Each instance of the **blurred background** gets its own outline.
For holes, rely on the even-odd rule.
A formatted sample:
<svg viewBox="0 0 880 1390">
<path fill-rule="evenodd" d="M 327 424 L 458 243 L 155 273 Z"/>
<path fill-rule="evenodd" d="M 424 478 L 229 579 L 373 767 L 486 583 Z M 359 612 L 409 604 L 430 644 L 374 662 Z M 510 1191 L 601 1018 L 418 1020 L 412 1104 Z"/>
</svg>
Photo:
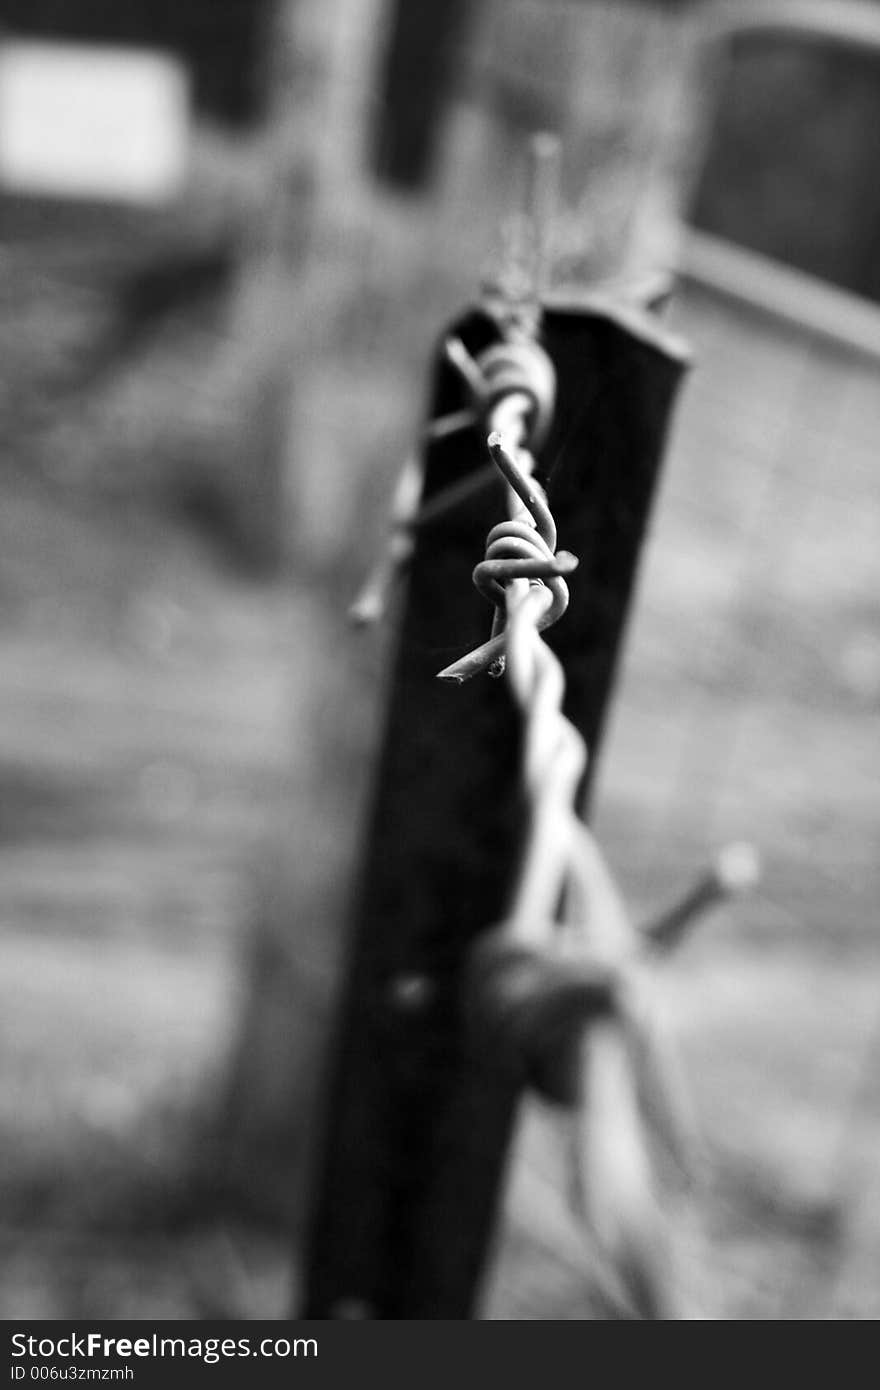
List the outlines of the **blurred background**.
<svg viewBox="0 0 880 1390">
<path fill-rule="evenodd" d="M 379 727 L 390 632 L 352 633 L 345 610 L 384 541 L 387 499 L 422 416 L 428 363 L 444 324 L 505 266 L 529 132 L 549 128 L 563 136 L 563 203 L 554 231 L 551 281 L 559 294 L 671 271 L 670 323 L 694 354 L 674 423 L 600 773 L 595 826 L 637 920 L 671 901 L 727 839 L 754 840 L 766 865 L 761 891 L 706 923 L 659 979 L 706 1142 L 707 1176 L 682 1233 L 682 1273 L 696 1317 L 861 1319 L 880 1313 L 880 945 L 877 940 L 880 509 L 875 473 L 880 406 L 880 4 L 839 1 L 754 6 L 598 0 L 112 0 L 6 0 L 0 47 L 0 1316 L 4 1318 L 283 1318 L 292 1306 L 326 1023 L 341 960 L 351 873 Z M 527 1114 L 482 1312 L 489 1317 L 581 1317 L 588 1306 L 588 1266 L 570 1221 L 547 1116 Z"/>
</svg>

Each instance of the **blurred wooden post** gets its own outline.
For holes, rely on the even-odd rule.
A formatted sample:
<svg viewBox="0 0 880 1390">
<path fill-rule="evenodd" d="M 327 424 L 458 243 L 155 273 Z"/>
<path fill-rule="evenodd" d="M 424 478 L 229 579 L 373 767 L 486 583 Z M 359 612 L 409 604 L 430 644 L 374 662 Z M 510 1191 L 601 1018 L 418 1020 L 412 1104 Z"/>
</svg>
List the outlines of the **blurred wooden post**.
<svg viewBox="0 0 880 1390">
<path fill-rule="evenodd" d="M 454 62 L 472 5 L 471 0 L 447 0 L 438 5 L 432 0 L 395 0 L 390 37 L 385 60 L 375 141 L 374 162 L 378 176 L 392 184 L 409 189 L 420 189 L 427 182 L 454 71 Z"/>
<path fill-rule="evenodd" d="M 487 635 L 488 610 L 470 582 L 489 527 L 506 513 L 501 483 L 418 534 L 392 680 L 385 735 L 365 849 L 322 1144 L 316 1155 L 303 1317 L 462 1318 L 471 1317 L 490 1243 L 517 1097 L 513 1083 L 473 1050 L 461 1017 L 459 982 L 474 937 L 504 917 L 525 824 L 519 786 L 519 722 L 503 683 L 480 677 L 456 689 L 436 680 L 437 669 Z M 647 318 L 640 328 L 599 308 L 562 305 L 546 311 L 543 338 L 559 377 L 554 427 L 538 462 L 549 474 L 549 498 L 559 526 L 559 544 L 581 556 L 568 612 L 549 637 L 568 674 L 566 711 L 597 753 L 669 417 L 682 366 L 682 355 Z M 473 429 L 427 449 L 425 497 L 485 464 L 483 441 Z M 499 337 L 496 321 L 483 309 L 468 312 L 453 329 L 474 354 Z M 461 407 L 462 384 L 441 355 L 434 372 L 432 416 Z"/>
</svg>

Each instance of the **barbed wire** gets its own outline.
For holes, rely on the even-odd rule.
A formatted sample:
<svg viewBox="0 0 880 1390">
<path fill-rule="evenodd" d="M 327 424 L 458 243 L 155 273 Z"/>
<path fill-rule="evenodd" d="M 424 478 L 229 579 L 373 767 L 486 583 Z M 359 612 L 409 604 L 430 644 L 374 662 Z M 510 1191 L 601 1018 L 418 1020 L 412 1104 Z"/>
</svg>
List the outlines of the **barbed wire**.
<svg viewBox="0 0 880 1390">
<path fill-rule="evenodd" d="M 591 833 L 576 812 L 576 795 L 589 757 L 584 739 L 562 712 L 564 670 L 540 634 L 568 607 L 568 592 L 563 575 L 575 570 L 576 557 L 556 550 L 556 525 L 533 473 L 532 455 L 515 441 L 527 431 L 521 401 L 507 400 L 492 413 L 508 432 L 489 435 L 488 452 L 510 488 L 510 518 L 490 531 L 485 560 L 475 568 L 474 583 L 496 609 L 495 630 L 490 641 L 441 674 L 457 681 L 483 670 L 503 671 L 524 720 L 523 779 L 529 806 L 529 832 L 508 920 L 479 939 L 471 957 L 468 1008 L 474 1027 L 485 1033 L 537 1093 L 564 1106 L 572 1116 L 571 1189 L 577 1212 L 610 1268 L 621 1315 L 654 1318 L 673 1316 L 666 1244 L 640 1094 L 649 1083 L 670 1144 L 683 1163 L 687 1146 L 679 1092 L 668 1084 L 664 1065 L 654 1056 L 644 992 L 636 978 L 638 944 Z"/>
<path fill-rule="evenodd" d="M 603 1294 L 623 1317 L 664 1318 L 678 1317 L 671 1267 L 671 1234 L 659 1200 L 655 1156 L 663 1149 L 681 1178 L 693 1179 L 697 1146 L 686 1092 L 651 997 L 644 964 L 652 955 L 676 945 L 693 919 L 716 901 L 753 886 L 759 869 L 751 846 L 729 846 L 685 898 L 642 930 L 634 929 L 596 841 L 577 811 L 577 795 L 588 761 L 587 743 L 563 712 L 564 668 L 541 635 L 568 609 L 567 580 L 579 561 L 567 551 L 557 551 L 557 529 L 527 444 L 534 430 L 536 392 L 522 389 L 539 357 L 514 347 L 520 373 L 482 414 L 490 426 L 487 451 L 508 486 L 508 518 L 489 531 L 485 557 L 474 569 L 474 584 L 495 610 L 491 639 L 438 674 L 459 683 L 480 672 L 505 676 L 523 720 L 523 780 L 528 806 L 528 834 L 506 922 L 482 935 L 471 952 L 467 1005 L 471 1022 L 538 1095 L 563 1106 L 571 1118 L 570 1188 L 574 1207 L 603 1263 Z M 458 342 L 447 354 L 470 389 L 475 409 L 488 393 L 483 361 L 472 361 Z M 545 415 L 552 397 L 545 384 L 541 396 Z"/>
<path fill-rule="evenodd" d="M 575 555 L 557 549 L 557 528 L 544 491 L 536 478 L 532 445 L 546 437 L 556 395 L 554 367 L 532 333 L 515 323 L 504 339 L 473 358 L 459 338 L 447 339 L 444 355 L 463 385 L 467 406 L 428 424 L 423 442 L 485 425 L 490 463 L 422 502 L 420 468 L 411 460 L 396 491 L 389 547 L 351 611 L 356 623 L 381 618 L 395 577 L 410 558 L 418 530 L 462 506 L 499 471 L 507 485 L 508 517 L 489 531 L 484 559 L 473 570 L 473 583 L 494 609 L 491 638 L 438 673 L 439 678 L 459 684 L 481 673 L 505 677 L 523 720 L 523 777 L 529 825 L 508 917 L 481 934 L 470 954 L 465 1005 L 471 1025 L 534 1093 L 561 1106 L 569 1119 L 570 1199 L 590 1241 L 595 1292 L 617 1317 L 663 1319 L 682 1316 L 677 1300 L 671 1224 L 660 1196 L 660 1172 L 675 1174 L 680 1190 L 694 1185 L 699 1147 L 686 1090 L 656 1006 L 647 970 L 653 959 L 675 947 L 705 910 L 757 884 L 758 857 L 750 844 L 729 844 L 681 900 L 636 929 L 597 844 L 576 806 L 589 755 L 585 740 L 564 713 L 565 671 L 541 634 L 564 615 L 570 598 L 566 580 L 579 564 Z"/>
</svg>

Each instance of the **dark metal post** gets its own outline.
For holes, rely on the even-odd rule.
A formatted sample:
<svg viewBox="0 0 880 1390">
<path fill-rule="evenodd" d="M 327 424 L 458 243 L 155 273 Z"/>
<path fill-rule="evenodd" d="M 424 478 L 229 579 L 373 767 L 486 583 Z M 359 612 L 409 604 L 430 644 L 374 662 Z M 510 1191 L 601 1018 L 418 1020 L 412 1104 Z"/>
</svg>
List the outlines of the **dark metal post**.
<svg viewBox="0 0 880 1390">
<path fill-rule="evenodd" d="M 473 940 L 505 916 L 525 826 L 519 780 L 519 723 L 503 682 L 480 676 L 457 688 L 435 679 L 441 666 L 487 638 L 489 611 L 471 585 L 471 570 L 482 555 L 488 528 L 506 514 L 503 487 L 495 483 L 417 534 L 391 687 L 385 735 L 363 864 L 322 1149 L 318 1154 L 302 1316 L 457 1319 L 471 1317 L 488 1251 L 517 1097 L 512 1082 L 473 1048 L 462 1023 L 460 983 Z M 548 636 L 567 673 L 566 712 L 588 740 L 595 763 L 671 408 L 683 366 L 682 353 L 650 319 L 588 306 L 557 306 L 544 312 L 542 341 L 558 373 L 554 427 L 537 460 L 559 528 L 559 545 L 579 555 L 568 612 Z M 475 429 L 432 443 L 427 449 L 425 499 L 486 464 L 484 441 Z M 498 325 L 486 309 L 468 312 L 452 329 L 474 355 L 500 337 Z M 432 418 L 462 408 L 462 382 L 441 354 L 434 376 Z"/>
</svg>

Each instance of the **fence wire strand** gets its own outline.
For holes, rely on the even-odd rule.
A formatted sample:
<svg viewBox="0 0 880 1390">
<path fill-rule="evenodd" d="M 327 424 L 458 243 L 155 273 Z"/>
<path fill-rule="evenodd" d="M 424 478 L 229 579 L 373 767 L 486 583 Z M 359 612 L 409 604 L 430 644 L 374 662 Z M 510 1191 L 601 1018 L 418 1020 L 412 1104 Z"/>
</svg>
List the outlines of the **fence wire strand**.
<svg viewBox="0 0 880 1390">
<path fill-rule="evenodd" d="M 623 1317 L 665 1318 L 677 1316 L 668 1275 L 670 1253 L 655 1182 L 648 1115 L 682 1166 L 688 1164 L 685 1110 L 650 1008 L 639 962 L 642 942 L 630 923 L 594 838 L 576 812 L 576 797 L 589 755 L 584 739 L 562 712 L 565 672 L 540 632 L 564 613 L 569 597 L 563 574 L 574 570 L 576 558 L 555 550 L 556 528 L 541 489 L 531 477 L 533 459 L 519 444 L 525 433 L 524 419 L 508 409 L 495 411 L 509 431 L 489 435 L 488 450 L 510 488 L 510 518 L 490 531 L 486 559 L 476 569 L 473 582 L 497 608 L 492 641 L 464 660 L 467 676 L 474 673 L 473 657 L 495 674 L 504 674 L 524 722 L 523 779 L 529 805 L 529 831 L 509 917 L 479 941 L 472 957 L 470 1008 L 476 1027 L 487 1028 L 537 1092 L 562 1104 L 572 1116 L 570 1189 L 577 1214 L 608 1269 Z"/>
</svg>

